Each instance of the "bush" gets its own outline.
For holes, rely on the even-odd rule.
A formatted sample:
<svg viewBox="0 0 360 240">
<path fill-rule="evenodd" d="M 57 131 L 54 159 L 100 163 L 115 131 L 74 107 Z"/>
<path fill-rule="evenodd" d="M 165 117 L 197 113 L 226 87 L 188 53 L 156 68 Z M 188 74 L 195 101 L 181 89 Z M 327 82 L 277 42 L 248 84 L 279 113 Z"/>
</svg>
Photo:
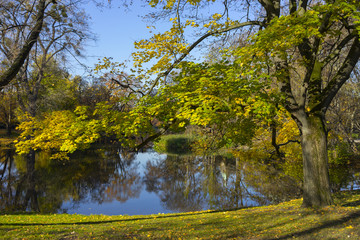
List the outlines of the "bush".
<svg viewBox="0 0 360 240">
<path fill-rule="evenodd" d="M 160 153 L 181 154 L 184 154 L 191 153 L 192 149 L 191 145 L 195 142 L 195 138 L 193 135 L 181 134 L 173 134 L 171 135 L 165 135 L 161 137 L 158 141 L 154 143 L 154 150 Z"/>
</svg>

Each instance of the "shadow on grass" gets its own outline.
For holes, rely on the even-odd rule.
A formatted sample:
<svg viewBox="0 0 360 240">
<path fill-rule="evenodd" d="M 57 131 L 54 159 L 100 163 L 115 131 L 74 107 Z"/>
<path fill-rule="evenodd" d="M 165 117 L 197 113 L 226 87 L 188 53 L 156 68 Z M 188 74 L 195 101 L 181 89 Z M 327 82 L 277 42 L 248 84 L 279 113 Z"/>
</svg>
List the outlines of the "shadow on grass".
<svg viewBox="0 0 360 240">
<path fill-rule="evenodd" d="M 356 211 L 358 212 L 351 213 L 351 214 L 347 216 L 336 220 L 328 221 L 316 227 L 311 228 L 306 230 L 301 231 L 275 238 L 269 238 L 268 240 L 282 239 L 286 239 L 299 237 L 315 233 L 320 230 L 328 228 L 337 226 L 345 223 L 353 219 L 356 219 L 360 217 L 360 211 Z"/>
<path fill-rule="evenodd" d="M 213 214 L 214 213 L 219 212 L 223 212 L 223 210 L 221 211 L 214 210 L 212 211 L 195 213 L 183 214 L 176 214 L 163 216 L 159 215 L 159 216 L 156 215 L 152 217 L 146 217 L 122 219 L 114 220 L 97 221 L 79 222 L 58 223 L 0 223 L 0 226 L 47 226 L 66 225 L 83 225 L 100 224 L 104 224 L 120 222 L 126 222 L 135 221 L 146 220 L 159 219 L 163 218 L 164 219 L 168 218 L 183 217 L 195 215 Z M 237 211 L 235 210 L 229 210 L 232 211 Z"/>
<path fill-rule="evenodd" d="M 360 205 L 360 200 L 357 201 L 349 202 L 345 204 L 341 205 L 344 207 L 355 207 Z"/>
<path fill-rule="evenodd" d="M 38 226 L 36 225 L 43 226 L 64 225 L 80 225 L 99 224 L 103 224 L 121 222 L 133 221 L 146 220 L 166 218 L 183 217 L 195 215 L 200 215 L 211 214 L 221 212 L 227 212 L 236 211 L 242 209 L 246 209 L 255 208 L 257 207 L 250 206 L 248 207 L 237 208 L 225 210 L 212 210 L 204 212 L 188 213 L 179 214 L 165 215 L 166 216 L 157 215 L 146 217 L 135 218 L 121 219 L 116 220 L 98 221 L 79 222 L 59 223 L 0 223 L 0 226 Z M 38 214 L 39 213 L 29 212 L 19 212 L 17 213 L 2 213 L 1 215 L 5 214 L 17 216 L 20 215 L 29 215 L 29 216 Z"/>
</svg>

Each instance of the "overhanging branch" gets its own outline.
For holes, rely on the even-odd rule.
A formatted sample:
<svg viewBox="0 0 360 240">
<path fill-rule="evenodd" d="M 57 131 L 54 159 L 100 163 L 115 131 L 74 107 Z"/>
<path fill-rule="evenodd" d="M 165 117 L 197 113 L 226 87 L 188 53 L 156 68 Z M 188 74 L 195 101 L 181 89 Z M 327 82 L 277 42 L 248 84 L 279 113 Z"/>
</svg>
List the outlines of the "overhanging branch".
<svg viewBox="0 0 360 240">
<path fill-rule="evenodd" d="M 206 34 L 202 36 L 190 46 L 186 52 L 182 54 L 179 58 L 175 60 L 169 68 L 165 71 L 159 74 L 154 81 L 147 94 L 147 95 L 150 94 L 155 87 L 158 83 L 161 78 L 164 77 L 168 76 L 171 71 L 187 56 L 188 56 L 191 51 L 204 40 L 209 37 L 214 35 L 223 33 L 227 32 L 247 26 L 251 26 L 255 25 L 262 26 L 262 22 L 258 21 L 247 21 L 249 22 L 245 22 L 233 25 L 226 28 L 209 32 Z"/>
<path fill-rule="evenodd" d="M 173 122 L 167 125 L 161 130 L 153 135 L 152 135 L 148 137 L 141 143 L 135 147 L 135 151 L 138 152 L 140 150 L 149 143 L 151 142 L 162 135 L 170 128 L 173 123 L 175 123 L 176 120 L 173 121 Z"/>
</svg>

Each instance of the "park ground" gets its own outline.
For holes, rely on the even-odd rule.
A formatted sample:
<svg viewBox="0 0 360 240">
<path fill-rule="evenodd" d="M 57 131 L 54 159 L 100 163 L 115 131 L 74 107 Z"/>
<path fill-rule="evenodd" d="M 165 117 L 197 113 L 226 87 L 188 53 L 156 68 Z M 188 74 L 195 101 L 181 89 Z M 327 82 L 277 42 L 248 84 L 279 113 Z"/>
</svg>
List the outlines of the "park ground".
<svg viewBox="0 0 360 240">
<path fill-rule="evenodd" d="M 294 200 L 274 205 L 259 207 L 255 207 L 226 211 L 207 211 L 176 214 L 161 214 L 138 216 L 119 216 L 64 214 L 35 214 L 29 213 L 7 214 L 1 213 L 0 218 L 0 239 L 360 239 L 360 191 L 348 191 L 337 195 L 333 206 L 315 210 L 301 207 L 301 199 Z"/>
</svg>

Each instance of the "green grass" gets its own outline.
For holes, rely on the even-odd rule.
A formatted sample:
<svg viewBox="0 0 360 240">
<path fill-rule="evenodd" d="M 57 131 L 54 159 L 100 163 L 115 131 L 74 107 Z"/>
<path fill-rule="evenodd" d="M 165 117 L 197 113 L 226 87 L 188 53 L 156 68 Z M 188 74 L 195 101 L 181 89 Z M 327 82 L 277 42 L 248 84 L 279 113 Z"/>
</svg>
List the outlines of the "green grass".
<svg viewBox="0 0 360 240">
<path fill-rule="evenodd" d="M 349 193 L 344 193 L 336 199 L 336 205 L 319 210 L 305 209 L 300 207 L 302 200 L 295 200 L 277 205 L 258 207 L 229 211 L 215 211 L 193 212 L 181 214 L 162 214 L 143 216 L 115 216 L 93 215 L 89 216 L 61 214 L 45 215 L 29 214 L 18 214 L 0 215 L 0 239 L 360 239 L 360 191 Z"/>
</svg>

